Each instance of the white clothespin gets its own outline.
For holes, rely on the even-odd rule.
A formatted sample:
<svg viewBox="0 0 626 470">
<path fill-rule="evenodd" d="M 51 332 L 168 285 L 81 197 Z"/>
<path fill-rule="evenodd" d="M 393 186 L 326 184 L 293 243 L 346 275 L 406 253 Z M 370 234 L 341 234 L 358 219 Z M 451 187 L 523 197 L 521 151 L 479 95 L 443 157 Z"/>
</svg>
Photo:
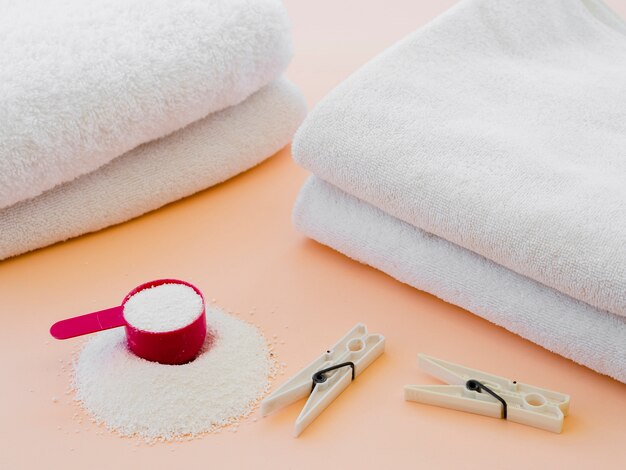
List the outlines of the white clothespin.
<svg viewBox="0 0 626 470">
<path fill-rule="evenodd" d="M 458 365 L 419 353 L 418 358 L 420 367 L 434 376 L 451 385 L 405 385 L 405 400 L 418 402 L 487 416 L 507 419 L 511 421 L 559 433 L 561 432 L 564 418 L 568 412 L 570 399 L 569 395 L 544 389 Z"/>
<path fill-rule="evenodd" d="M 294 432 L 297 437 L 340 393 L 348 387 L 352 380 L 362 372 L 383 353 L 384 349 L 385 338 L 378 334 L 368 334 L 365 324 L 357 324 L 331 348 L 314 361 L 291 378 L 260 403 L 263 417 L 304 397 L 309 397 L 296 422 Z"/>
</svg>

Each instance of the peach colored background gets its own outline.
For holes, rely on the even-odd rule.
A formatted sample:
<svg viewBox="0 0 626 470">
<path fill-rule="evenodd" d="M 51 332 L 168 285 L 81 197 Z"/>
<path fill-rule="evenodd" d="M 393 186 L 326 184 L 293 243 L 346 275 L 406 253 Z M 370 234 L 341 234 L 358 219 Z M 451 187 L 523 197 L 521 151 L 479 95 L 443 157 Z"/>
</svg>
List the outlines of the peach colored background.
<svg viewBox="0 0 626 470">
<path fill-rule="evenodd" d="M 302 237 L 290 224 L 290 209 L 306 173 L 293 164 L 287 149 L 261 166 L 222 185 L 125 224 L 0 263 L 0 307 L 3 323 L 0 335 L 0 365 L 3 376 L 0 392 L 0 468 L 317 468 L 451 468 L 626 468 L 626 386 L 546 351 L 471 314 L 407 286 Z M 387 337 L 387 353 L 376 362 L 297 439 L 291 437 L 293 423 L 303 403 L 298 403 L 270 417 L 244 423 L 237 433 L 226 432 L 187 442 L 149 446 L 132 439 L 119 437 L 93 424 L 67 394 L 68 376 L 61 366 L 78 350 L 80 341 L 54 342 L 48 336 L 49 325 L 58 318 L 111 306 L 120 301 L 128 290 L 143 281 L 168 276 L 190 280 L 221 305 L 260 325 L 269 338 L 277 333 L 279 360 L 287 362 L 287 376 L 309 362 L 359 320 Z M 312 105 L 363 62 L 450 6 L 454 1 L 389 0 L 377 2 L 288 0 L 287 5 L 294 24 L 296 57 L 287 74 L 301 86 Z M 402 401 L 402 386 L 407 383 L 438 383 L 416 368 L 417 351 L 572 394 L 572 407 L 561 435 L 498 420 Z M 626 17 L 626 2 L 615 0 L 606 2 Z"/>
</svg>

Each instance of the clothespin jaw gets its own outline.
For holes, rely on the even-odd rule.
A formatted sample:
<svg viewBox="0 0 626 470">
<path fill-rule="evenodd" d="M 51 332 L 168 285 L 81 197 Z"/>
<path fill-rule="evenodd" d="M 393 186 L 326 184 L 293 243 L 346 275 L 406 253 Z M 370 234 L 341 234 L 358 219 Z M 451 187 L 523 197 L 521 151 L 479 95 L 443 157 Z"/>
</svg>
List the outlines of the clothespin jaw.
<svg viewBox="0 0 626 470">
<path fill-rule="evenodd" d="M 405 400 L 412 401 L 499 418 L 559 433 L 561 432 L 564 418 L 568 413 L 570 399 L 569 395 L 544 389 L 455 364 L 420 353 L 419 362 L 421 368 L 451 385 L 405 385 Z"/>
<path fill-rule="evenodd" d="M 264 417 L 274 411 L 282 408 L 302 398 L 308 397 L 307 401 L 296 421 L 294 431 L 295 436 L 299 435 L 351 382 L 384 352 L 385 337 L 378 334 L 368 334 L 365 324 L 357 324 L 332 347 L 292 377 L 261 402 L 261 412 Z"/>
</svg>

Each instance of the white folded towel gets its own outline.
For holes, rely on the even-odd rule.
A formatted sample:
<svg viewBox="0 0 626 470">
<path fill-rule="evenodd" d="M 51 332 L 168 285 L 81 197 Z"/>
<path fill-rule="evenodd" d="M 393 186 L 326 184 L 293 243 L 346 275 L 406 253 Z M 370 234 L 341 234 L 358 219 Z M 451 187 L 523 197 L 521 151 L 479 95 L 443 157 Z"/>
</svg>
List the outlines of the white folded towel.
<svg viewBox="0 0 626 470">
<path fill-rule="evenodd" d="M 46 0 L 2 1 L 0 10 L 0 208 L 40 194 L 44 191 L 94 170 L 140 144 L 161 137 L 219 110 L 238 103 L 279 76 L 292 56 L 288 17 L 280 0 L 111 0 L 50 2 Z"/>
<path fill-rule="evenodd" d="M 403 222 L 315 177 L 311 177 L 302 189 L 295 207 L 293 216 L 296 227 L 310 237 L 364 263 L 379 269 L 401 281 L 434 294 L 444 300 L 472 311 L 492 322 L 559 354 L 622 382 L 626 382 L 626 318 L 593 308 L 586 304 L 501 266 L 479 255 Z"/>
<path fill-rule="evenodd" d="M 598 308 L 626 316 L 626 24 L 596 0 L 464 0 L 448 12 L 377 57 L 334 90 L 310 114 L 294 139 L 294 159 L 324 180 L 410 224 L 481 255 L 501 265 Z M 533 302 L 538 311 L 545 310 L 540 302 Z"/>
<path fill-rule="evenodd" d="M 46 192 L 38 197 L 21 202 L 0 210 L 0 259 L 15 255 L 118 223 L 122 222 L 223 181 L 253 166 L 276 152 L 288 143 L 304 116 L 306 108 L 303 97 L 296 87 L 285 80 L 280 80 L 265 87 L 241 103 L 216 113 L 168 136 L 140 146 L 96 170 Z"/>
</svg>

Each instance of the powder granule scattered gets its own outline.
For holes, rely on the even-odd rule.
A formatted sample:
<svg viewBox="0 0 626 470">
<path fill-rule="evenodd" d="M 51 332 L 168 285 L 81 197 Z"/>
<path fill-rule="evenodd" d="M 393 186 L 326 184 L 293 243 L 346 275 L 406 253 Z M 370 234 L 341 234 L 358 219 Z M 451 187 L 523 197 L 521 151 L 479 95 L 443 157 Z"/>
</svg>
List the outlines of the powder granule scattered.
<svg viewBox="0 0 626 470">
<path fill-rule="evenodd" d="M 218 430 L 250 414 L 262 396 L 268 391 L 270 379 L 276 375 L 276 365 L 271 356 L 265 339 L 256 327 L 216 309 L 207 309 L 207 322 L 214 335 L 213 344 L 205 344 L 205 349 L 193 362 L 182 365 L 165 365 L 147 361 L 132 354 L 126 347 L 124 330 L 117 329 L 101 332 L 86 343 L 76 363 L 74 381 L 77 399 L 94 419 L 125 436 L 137 435 L 149 441 L 178 439 Z"/>
<path fill-rule="evenodd" d="M 175 283 L 167 283 L 142 290 L 130 297 L 124 305 L 124 318 L 129 324 L 138 329 L 151 332 L 165 332 L 177 330 L 190 324 L 199 317 L 202 311 L 203 303 L 201 296 L 193 289 L 187 285 Z"/>
</svg>

